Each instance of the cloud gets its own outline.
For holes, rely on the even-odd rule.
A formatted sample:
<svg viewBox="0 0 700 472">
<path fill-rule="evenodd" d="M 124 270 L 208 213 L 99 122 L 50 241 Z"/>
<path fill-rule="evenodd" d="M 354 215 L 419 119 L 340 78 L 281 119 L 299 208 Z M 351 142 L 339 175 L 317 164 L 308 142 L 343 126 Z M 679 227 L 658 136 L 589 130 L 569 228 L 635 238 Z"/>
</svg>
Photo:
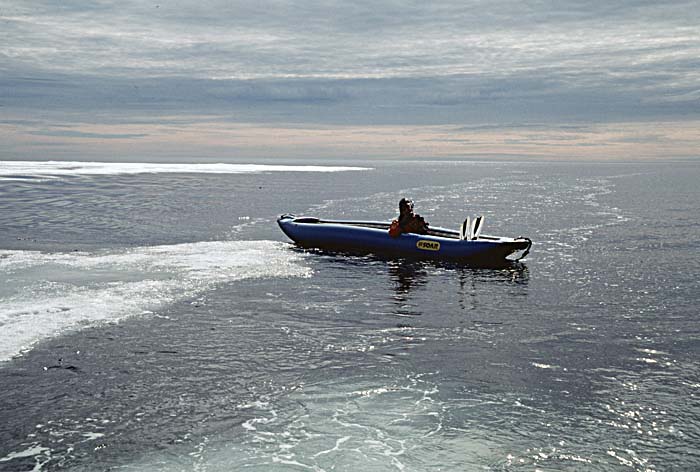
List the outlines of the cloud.
<svg viewBox="0 0 700 472">
<path fill-rule="evenodd" d="M 76 2 L 11 2 L 1 12 L 6 37 L 1 49 L 8 64 L 61 72 L 128 77 L 175 76 L 239 79 L 309 78 L 348 79 L 402 77 L 441 77 L 458 74 L 512 75 L 518 71 L 545 69 L 554 65 L 563 65 L 572 72 L 624 68 L 647 60 L 653 62 L 680 52 L 697 58 L 699 15 L 691 2 L 669 2 L 657 3 L 624 1 L 609 5 L 603 2 L 558 2 L 554 5 L 529 2 L 388 2 L 236 2 L 204 0 L 197 2 L 165 3 L 156 9 L 154 4 L 132 1 L 107 4 Z"/>
<path fill-rule="evenodd" d="M 100 139 L 130 139 L 146 137 L 148 134 L 136 133 L 124 133 L 120 134 L 100 133 L 95 133 L 72 130 L 45 130 L 43 131 L 33 131 L 28 133 L 37 136 L 51 136 L 56 137 L 77 138 Z"/>
<path fill-rule="evenodd" d="M 700 119 L 700 12 L 695 1 L 575 1 L 549 2 L 472 0 L 439 2 L 407 1 L 314 2 L 201 0 L 197 2 L 97 2 L 40 0 L 33 2 L 9 0 L 0 9 L 0 104 L 6 123 L 39 138 L 42 128 L 56 130 L 55 125 L 125 125 L 166 120 L 171 133 L 177 133 L 174 122 L 194 130 L 203 119 L 235 124 L 323 126 L 451 126 L 455 127 L 582 124 L 692 120 Z M 140 132 L 108 132 L 73 129 L 51 137 L 146 141 Z M 20 125 L 22 121 L 40 120 L 38 126 Z"/>
<path fill-rule="evenodd" d="M 216 115 L 236 122 L 342 124 L 461 124 L 550 122 L 656 120 L 700 115 L 696 92 L 683 85 L 663 86 L 658 84 L 671 80 L 667 76 L 645 77 L 636 81 L 611 78 L 603 84 L 591 84 L 599 77 L 581 73 L 578 82 L 570 82 L 561 71 L 544 73 L 533 71 L 507 77 L 486 75 L 459 75 L 443 77 L 364 79 L 230 79 L 218 80 L 177 77 L 145 78 L 120 78 L 79 75 L 54 74 L 52 80 L 40 80 L 30 77 L 0 78 L 0 103 L 19 120 L 18 114 L 33 110 L 43 116 L 53 112 L 64 120 L 73 118 L 79 121 L 114 122 L 137 116 L 190 115 Z"/>
</svg>

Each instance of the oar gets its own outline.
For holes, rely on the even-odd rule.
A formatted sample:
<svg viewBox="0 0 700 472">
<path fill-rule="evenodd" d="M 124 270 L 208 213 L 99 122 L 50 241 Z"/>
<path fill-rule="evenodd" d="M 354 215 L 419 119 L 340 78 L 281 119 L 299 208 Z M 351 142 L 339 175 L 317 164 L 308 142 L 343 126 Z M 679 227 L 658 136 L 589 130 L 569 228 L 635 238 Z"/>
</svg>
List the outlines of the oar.
<svg viewBox="0 0 700 472">
<path fill-rule="evenodd" d="M 483 226 L 483 222 L 484 218 L 483 216 L 476 216 L 472 224 L 472 227 L 470 233 L 470 239 L 475 241 L 478 237 L 480 233 Z"/>
<path fill-rule="evenodd" d="M 390 223 L 386 222 L 370 221 L 362 221 L 340 220 L 330 220 L 322 219 L 314 217 L 306 217 L 293 217 L 295 222 L 299 223 L 324 224 L 337 224 L 352 225 L 365 226 L 369 225 L 389 228 Z"/>
<path fill-rule="evenodd" d="M 467 234 L 470 228 L 470 217 L 468 216 L 464 221 L 460 227 L 459 236 L 459 240 L 463 240 L 467 239 Z"/>
<path fill-rule="evenodd" d="M 330 220 L 313 217 L 307 217 L 305 216 L 299 217 L 289 214 L 285 214 L 279 217 L 282 219 L 289 218 L 298 223 L 317 224 L 338 224 L 351 225 L 365 227 L 373 227 L 379 229 L 389 229 L 390 225 L 390 222 L 368 221 L 338 220 Z M 460 235 L 459 231 L 454 231 L 443 228 L 429 227 L 427 233 L 431 235 L 458 239 Z"/>
</svg>

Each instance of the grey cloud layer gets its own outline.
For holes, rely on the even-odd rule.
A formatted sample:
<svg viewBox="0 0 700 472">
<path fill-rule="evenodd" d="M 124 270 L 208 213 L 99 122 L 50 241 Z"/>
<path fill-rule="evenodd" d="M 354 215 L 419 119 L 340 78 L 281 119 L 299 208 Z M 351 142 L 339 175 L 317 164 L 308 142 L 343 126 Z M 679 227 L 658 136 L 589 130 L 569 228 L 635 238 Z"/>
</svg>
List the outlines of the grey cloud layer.
<svg viewBox="0 0 700 472">
<path fill-rule="evenodd" d="M 698 102 L 693 87 L 682 86 L 668 87 L 668 75 L 640 78 L 633 82 L 612 78 L 602 86 L 598 77 L 579 74 L 578 82 L 571 83 L 561 70 L 507 76 L 469 75 L 442 77 L 367 79 L 286 79 L 218 80 L 181 78 L 126 79 L 76 75 L 56 75 L 50 80 L 28 78 L 0 79 L 0 104 L 18 117 L 30 118 L 32 110 L 41 110 L 43 115 L 61 115 L 65 121 L 71 116 L 82 117 L 79 121 L 128 122 L 133 116 L 184 115 L 216 115 L 237 122 L 267 123 L 364 124 L 462 124 L 527 122 L 554 123 L 573 121 L 608 121 L 676 119 L 698 114 Z"/>
<path fill-rule="evenodd" d="M 700 9 L 697 2 L 596 1 L 558 2 L 486 1 L 458 2 L 237 2 L 204 0 L 197 2 L 7 2 L 0 10 L 0 105 L 10 110 L 43 108 L 90 113 L 108 110 L 126 113 L 133 110 L 156 113 L 179 112 L 228 114 L 233 120 L 309 122 L 394 123 L 473 123 L 482 120 L 502 122 L 665 118 L 700 114 Z"/>
</svg>

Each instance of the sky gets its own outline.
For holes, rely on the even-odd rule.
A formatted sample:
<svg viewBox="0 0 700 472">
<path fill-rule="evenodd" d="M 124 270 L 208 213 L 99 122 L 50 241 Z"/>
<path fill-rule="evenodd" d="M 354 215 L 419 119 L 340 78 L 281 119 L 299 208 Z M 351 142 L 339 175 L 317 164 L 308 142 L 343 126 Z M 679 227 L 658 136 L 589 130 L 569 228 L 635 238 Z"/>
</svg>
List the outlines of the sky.
<svg viewBox="0 0 700 472">
<path fill-rule="evenodd" d="M 465 159 L 652 160 L 695 159 L 700 157 L 700 1 L 496 1 L 466 0 L 441 2 L 411 1 L 166 1 L 0 0 L 0 160 L 221 161 L 360 159 Z"/>
</svg>

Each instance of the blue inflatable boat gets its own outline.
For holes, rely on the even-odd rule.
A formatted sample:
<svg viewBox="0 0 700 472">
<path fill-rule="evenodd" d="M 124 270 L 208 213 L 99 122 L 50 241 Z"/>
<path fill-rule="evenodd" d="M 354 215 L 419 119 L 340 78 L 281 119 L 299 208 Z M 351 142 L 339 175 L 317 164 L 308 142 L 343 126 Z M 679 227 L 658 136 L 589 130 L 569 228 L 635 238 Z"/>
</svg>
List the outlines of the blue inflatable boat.
<svg viewBox="0 0 700 472">
<path fill-rule="evenodd" d="M 495 263 L 520 260 L 527 255 L 532 244 L 531 240 L 523 237 L 513 238 L 480 235 L 473 239 L 461 239 L 459 232 L 430 226 L 429 234 L 404 233 L 397 237 L 391 237 L 388 232 L 390 226 L 389 222 L 324 220 L 313 217 L 296 217 L 290 214 L 286 214 L 279 217 L 277 221 L 283 232 L 298 245 L 305 248 L 315 248 L 338 251 L 369 253 L 385 256 L 440 260 L 467 263 Z"/>
</svg>

